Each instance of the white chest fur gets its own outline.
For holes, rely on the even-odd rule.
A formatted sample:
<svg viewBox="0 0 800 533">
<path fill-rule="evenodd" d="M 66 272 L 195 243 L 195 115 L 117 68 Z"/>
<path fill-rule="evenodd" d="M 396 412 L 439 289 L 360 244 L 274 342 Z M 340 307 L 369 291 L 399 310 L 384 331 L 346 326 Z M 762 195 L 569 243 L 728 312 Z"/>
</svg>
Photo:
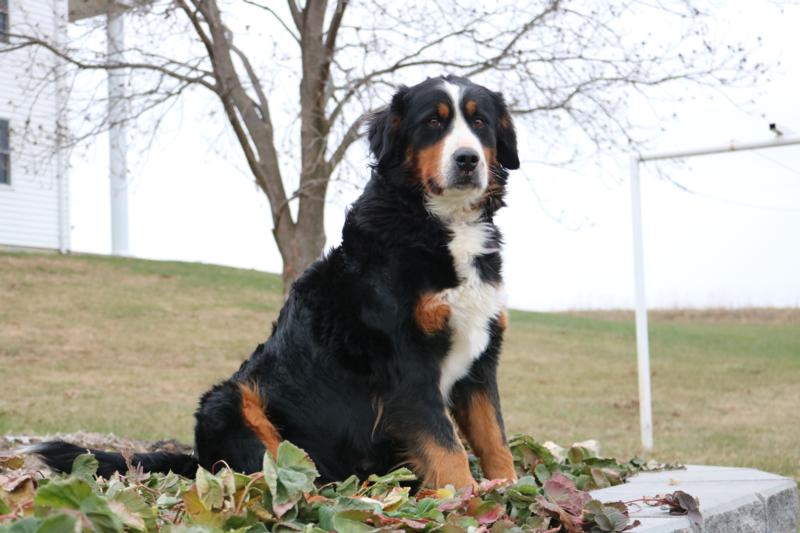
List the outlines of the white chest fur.
<svg viewBox="0 0 800 533">
<path fill-rule="evenodd" d="M 440 298 L 450 306 L 449 326 L 452 333 L 450 350 L 441 365 L 440 390 L 446 400 L 453 385 L 468 373 L 473 363 L 486 349 L 490 341 L 489 328 L 490 321 L 499 315 L 507 302 L 503 284 L 492 284 L 482 281 L 474 263 L 475 257 L 495 250 L 488 249 L 486 245 L 490 227 L 485 223 L 474 221 L 450 222 L 449 228 L 453 233 L 453 238 L 449 245 L 450 252 L 453 257 L 459 281 L 458 287 L 442 291 Z"/>
</svg>

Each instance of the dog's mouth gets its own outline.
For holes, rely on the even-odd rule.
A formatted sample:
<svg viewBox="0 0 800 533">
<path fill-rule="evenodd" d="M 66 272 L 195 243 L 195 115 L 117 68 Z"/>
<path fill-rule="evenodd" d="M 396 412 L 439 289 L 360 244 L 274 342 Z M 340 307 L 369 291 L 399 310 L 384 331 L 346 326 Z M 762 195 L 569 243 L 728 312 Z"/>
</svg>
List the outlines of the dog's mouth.
<svg viewBox="0 0 800 533">
<path fill-rule="evenodd" d="M 430 196 L 441 196 L 447 193 L 458 195 L 471 195 L 482 193 L 485 188 L 484 184 L 478 173 L 464 173 L 460 172 L 444 180 L 436 176 L 429 176 L 425 181 L 425 188 Z M 446 184 L 443 186 L 442 181 Z"/>
<path fill-rule="evenodd" d="M 482 181 L 478 172 L 474 171 L 456 171 L 448 182 L 449 187 L 460 190 L 478 189 L 482 188 Z"/>
</svg>

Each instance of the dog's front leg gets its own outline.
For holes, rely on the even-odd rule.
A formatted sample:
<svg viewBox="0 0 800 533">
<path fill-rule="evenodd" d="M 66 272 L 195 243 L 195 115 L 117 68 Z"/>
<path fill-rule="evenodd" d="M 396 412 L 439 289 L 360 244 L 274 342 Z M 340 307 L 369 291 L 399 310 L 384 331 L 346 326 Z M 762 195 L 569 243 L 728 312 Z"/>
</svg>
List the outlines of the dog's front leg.
<svg viewBox="0 0 800 533">
<path fill-rule="evenodd" d="M 511 453 L 506 440 L 496 376 L 499 340 L 493 342 L 489 349 L 473 366 L 469 375 L 455 384 L 450 396 L 451 408 L 459 428 L 480 460 L 481 468 L 486 478 L 516 480 L 516 474 Z"/>
<path fill-rule="evenodd" d="M 458 436 L 440 393 L 435 383 L 425 384 L 416 384 L 404 387 L 404 391 L 392 395 L 385 404 L 384 420 L 385 428 L 403 447 L 413 469 L 426 487 L 443 487 L 450 484 L 459 489 L 469 486 L 478 487 L 470 471 L 467 454 Z"/>
</svg>

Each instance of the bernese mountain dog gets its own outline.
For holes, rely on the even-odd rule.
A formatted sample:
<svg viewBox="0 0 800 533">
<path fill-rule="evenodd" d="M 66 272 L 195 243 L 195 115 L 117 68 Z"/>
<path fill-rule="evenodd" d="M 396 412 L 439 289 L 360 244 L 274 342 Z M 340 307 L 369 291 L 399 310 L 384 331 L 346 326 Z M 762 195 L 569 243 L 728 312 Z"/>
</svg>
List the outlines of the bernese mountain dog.
<svg viewBox="0 0 800 533">
<path fill-rule="evenodd" d="M 223 463 L 240 472 L 260 471 L 265 450 L 274 455 L 281 440 L 287 440 L 304 449 L 315 462 L 323 482 L 385 472 L 402 465 L 410 466 L 425 485 L 436 487 L 451 484 L 458 488 L 475 484 L 459 433 L 467 439 L 487 478 L 516 478 L 505 435 L 496 375 L 503 334 L 507 324 L 506 299 L 501 273 L 501 235 L 492 218 L 503 203 L 508 171 L 519 167 L 514 127 L 502 95 L 460 77 L 448 76 L 429 79 L 412 87 L 400 87 L 387 107 L 371 116 L 368 131 L 369 146 L 374 159 L 370 182 L 346 215 L 341 245 L 310 266 L 293 285 L 270 335 L 229 379 L 203 394 L 196 415 L 195 456 L 161 453 L 136 454 L 131 461 L 147 470 L 193 475 L 198 465 L 210 470 Z M 82 448 L 57 441 L 41 444 L 34 450 L 53 468 L 66 472 Z M 120 454 L 95 451 L 102 476 L 127 469 Z"/>
</svg>

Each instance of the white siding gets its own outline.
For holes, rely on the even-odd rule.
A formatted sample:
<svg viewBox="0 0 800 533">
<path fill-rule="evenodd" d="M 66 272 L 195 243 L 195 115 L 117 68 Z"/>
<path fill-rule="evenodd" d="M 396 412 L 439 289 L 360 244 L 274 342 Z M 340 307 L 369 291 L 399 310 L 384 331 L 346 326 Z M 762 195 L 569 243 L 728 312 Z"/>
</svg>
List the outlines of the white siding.
<svg viewBox="0 0 800 533">
<path fill-rule="evenodd" d="M 0 54 L 0 117 L 10 122 L 11 185 L 0 185 L 0 244 L 44 248 L 60 248 L 60 222 L 67 213 L 60 213 L 59 194 L 67 189 L 65 168 L 59 168 L 59 159 L 56 154 L 56 128 L 59 105 L 55 84 L 44 81 L 55 64 L 53 56 L 41 49 L 31 48 Z M 34 33 L 51 39 L 63 31 L 66 9 L 65 0 L 9 0 L 11 33 Z"/>
</svg>

